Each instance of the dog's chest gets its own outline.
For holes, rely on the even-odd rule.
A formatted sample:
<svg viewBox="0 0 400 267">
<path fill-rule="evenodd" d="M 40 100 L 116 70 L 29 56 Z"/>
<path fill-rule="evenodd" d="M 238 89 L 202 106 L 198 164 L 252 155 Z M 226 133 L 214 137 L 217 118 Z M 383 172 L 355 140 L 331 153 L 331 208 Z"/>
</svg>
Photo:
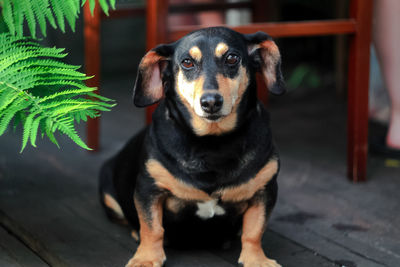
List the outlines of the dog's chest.
<svg viewBox="0 0 400 267">
<path fill-rule="evenodd" d="M 208 219 L 213 217 L 216 215 L 224 215 L 226 212 L 224 208 L 220 205 L 219 206 L 217 200 L 208 200 L 210 201 L 202 202 L 196 202 L 197 210 L 195 214 L 199 217 L 203 219 Z"/>
<path fill-rule="evenodd" d="M 165 205 L 165 209 L 170 212 L 176 216 L 194 216 L 201 219 L 206 220 L 223 216 L 237 215 L 243 212 L 245 208 L 246 203 L 230 203 L 230 204 L 219 201 L 216 199 L 212 199 L 204 201 L 193 201 L 183 200 L 173 196 L 171 196 L 166 199 Z"/>
</svg>

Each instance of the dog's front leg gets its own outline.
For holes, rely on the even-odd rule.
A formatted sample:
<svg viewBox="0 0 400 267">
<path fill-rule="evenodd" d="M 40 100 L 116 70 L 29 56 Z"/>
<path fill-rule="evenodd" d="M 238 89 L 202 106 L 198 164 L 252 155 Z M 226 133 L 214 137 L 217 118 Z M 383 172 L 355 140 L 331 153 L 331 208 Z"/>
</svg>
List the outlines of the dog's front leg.
<svg viewBox="0 0 400 267">
<path fill-rule="evenodd" d="M 133 256 L 125 267 L 161 267 L 166 259 L 165 253 L 163 247 L 164 230 L 162 224 L 163 197 L 159 196 L 146 205 L 144 205 L 135 197 L 135 204 L 140 224 L 140 243 L 134 256 Z"/>
<path fill-rule="evenodd" d="M 239 260 L 239 264 L 241 264 L 245 267 L 277 267 L 281 266 L 274 260 L 267 258 L 265 255 L 261 245 L 262 237 L 267 223 L 266 204 L 261 200 L 257 200 L 255 201 L 251 201 L 250 205 L 243 215 L 243 221 L 241 241 L 242 245 L 242 249 Z"/>
</svg>

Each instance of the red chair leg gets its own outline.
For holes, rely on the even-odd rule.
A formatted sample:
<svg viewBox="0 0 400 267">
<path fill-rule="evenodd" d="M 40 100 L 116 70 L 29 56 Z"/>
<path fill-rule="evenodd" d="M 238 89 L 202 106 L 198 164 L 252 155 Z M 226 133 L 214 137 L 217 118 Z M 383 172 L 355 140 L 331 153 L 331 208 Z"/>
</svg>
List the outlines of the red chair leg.
<svg viewBox="0 0 400 267">
<path fill-rule="evenodd" d="M 368 132 L 368 97 L 369 75 L 369 65 L 371 33 L 372 0 L 353 0 L 351 4 L 351 10 L 350 15 L 357 20 L 358 31 L 350 40 L 349 71 L 348 100 L 348 176 L 353 182 L 366 181 L 367 157 L 368 146 L 367 142 Z"/>
<path fill-rule="evenodd" d="M 168 11 L 169 1 L 165 0 L 161 1 L 157 0 L 147 0 L 146 13 L 146 49 L 147 51 L 153 48 L 158 44 L 166 42 L 167 38 L 168 31 L 167 24 L 167 17 Z M 152 114 L 156 107 L 156 105 L 152 105 L 146 109 L 146 122 L 150 123 L 152 118 Z"/>
<path fill-rule="evenodd" d="M 84 38 L 85 60 L 85 73 L 90 76 L 95 75 L 94 77 L 86 81 L 87 86 L 99 88 L 100 82 L 100 12 L 97 3 L 92 17 L 89 6 L 89 2 L 87 2 L 84 7 Z M 99 149 L 99 119 L 98 118 L 94 119 L 88 119 L 87 126 L 87 142 L 89 147 L 95 151 Z M 94 92 L 98 94 L 98 89 Z"/>
<path fill-rule="evenodd" d="M 263 78 L 262 78 L 261 74 L 257 73 L 256 77 L 257 85 L 257 95 L 259 100 L 266 106 L 268 105 L 269 93 L 268 89 L 265 83 Z"/>
</svg>

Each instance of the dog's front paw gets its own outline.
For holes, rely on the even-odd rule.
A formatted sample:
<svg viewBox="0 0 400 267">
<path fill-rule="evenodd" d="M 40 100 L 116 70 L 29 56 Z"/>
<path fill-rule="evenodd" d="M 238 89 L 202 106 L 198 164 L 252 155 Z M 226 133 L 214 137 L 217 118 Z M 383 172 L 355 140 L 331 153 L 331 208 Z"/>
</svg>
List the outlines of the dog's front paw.
<svg viewBox="0 0 400 267">
<path fill-rule="evenodd" d="M 240 266 L 247 267 L 282 267 L 281 265 L 274 260 L 266 257 L 262 258 L 264 259 L 257 259 L 239 260 L 239 262 Z"/>
<path fill-rule="evenodd" d="M 252 251 L 246 252 L 242 252 L 238 261 L 241 266 L 246 267 L 283 267 L 275 261 L 275 260 L 267 258 L 262 250 L 258 252 Z"/>
<path fill-rule="evenodd" d="M 132 258 L 127 264 L 126 267 L 161 267 L 163 265 L 163 261 L 145 261 L 137 260 Z"/>
<path fill-rule="evenodd" d="M 150 253 L 136 253 L 129 261 L 126 265 L 125 267 L 161 267 L 165 261 L 166 259 L 164 252 L 160 253 L 156 253 L 158 254 Z"/>
</svg>

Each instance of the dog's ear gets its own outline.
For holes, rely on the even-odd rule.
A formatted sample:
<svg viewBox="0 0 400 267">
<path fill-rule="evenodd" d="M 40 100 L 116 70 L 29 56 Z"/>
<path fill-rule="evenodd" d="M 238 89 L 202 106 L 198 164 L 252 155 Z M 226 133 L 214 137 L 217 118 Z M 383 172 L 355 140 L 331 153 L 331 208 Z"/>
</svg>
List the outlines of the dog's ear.
<svg viewBox="0 0 400 267">
<path fill-rule="evenodd" d="M 260 71 L 267 86 L 270 92 L 276 95 L 281 95 L 286 91 L 281 70 L 281 58 L 279 50 L 277 46 L 270 36 L 263 32 L 257 32 L 253 34 L 245 34 L 244 37 L 247 42 L 248 50 L 249 55 L 251 59 L 255 64 L 258 71 Z"/>
<path fill-rule="evenodd" d="M 138 71 L 134 88 L 133 93 L 133 100 L 134 104 L 138 107 L 143 107 L 148 106 L 157 102 L 161 100 L 164 94 L 163 76 L 163 71 L 167 68 L 173 51 L 173 46 L 166 44 L 162 44 L 151 50 L 143 57 L 139 65 Z"/>
</svg>

